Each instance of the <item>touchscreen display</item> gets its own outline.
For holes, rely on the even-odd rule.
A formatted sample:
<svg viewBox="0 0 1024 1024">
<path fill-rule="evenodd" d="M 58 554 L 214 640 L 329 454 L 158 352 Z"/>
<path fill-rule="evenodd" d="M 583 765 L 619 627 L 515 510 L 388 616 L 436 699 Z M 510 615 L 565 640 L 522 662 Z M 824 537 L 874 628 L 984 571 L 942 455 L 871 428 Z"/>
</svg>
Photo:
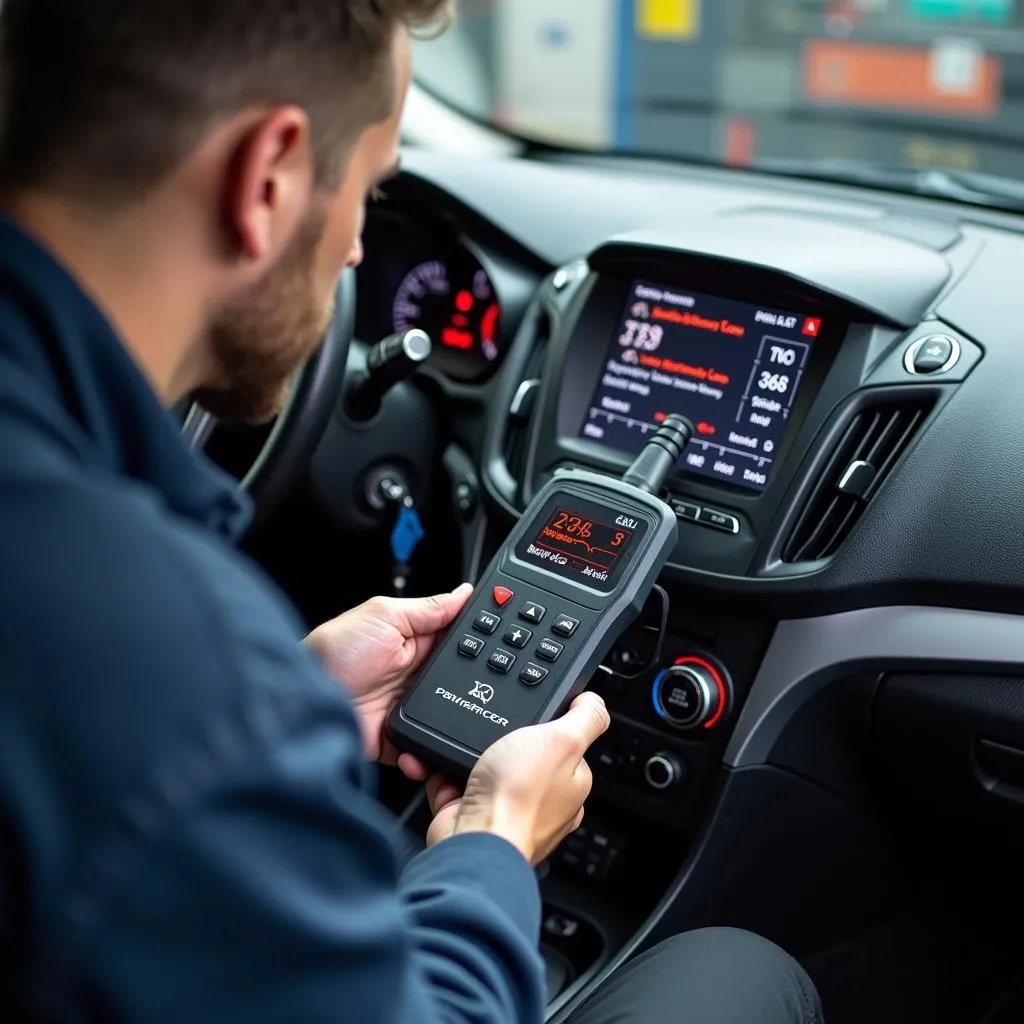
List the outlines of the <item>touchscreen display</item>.
<svg viewBox="0 0 1024 1024">
<path fill-rule="evenodd" d="M 560 576 L 605 592 L 611 591 L 630 551 L 646 531 L 647 522 L 639 517 L 617 513 L 600 505 L 575 498 L 560 497 L 548 506 L 536 522 L 536 527 L 519 542 L 515 555 L 524 561 L 539 565 Z"/>
<path fill-rule="evenodd" d="M 815 339 L 822 331 L 822 321 L 815 317 L 716 298 L 638 280 L 632 286 L 629 300 L 611 345 L 604 369 L 581 430 L 582 436 L 627 452 L 638 452 L 669 413 L 682 413 L 693 422 L 697 434 L 684 453 L 682 467 L 692 472 L 760 492 L 767 484 L 775 457 L 784 437 Z"/>
</svg>

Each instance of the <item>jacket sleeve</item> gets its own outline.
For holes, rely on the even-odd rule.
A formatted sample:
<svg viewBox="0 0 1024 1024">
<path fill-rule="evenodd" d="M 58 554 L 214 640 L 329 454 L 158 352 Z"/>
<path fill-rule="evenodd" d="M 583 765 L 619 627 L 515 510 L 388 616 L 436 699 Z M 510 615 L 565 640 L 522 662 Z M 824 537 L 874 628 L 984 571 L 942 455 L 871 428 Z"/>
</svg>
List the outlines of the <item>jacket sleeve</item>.
<svg viewBox="0 0 1024 1024">
<path fill-rule="evenodd" d="M 539 899 L 534 873 L 518 851 L 493 835 L 454 836 L 417 857 L 400 881 L 391 821 L 361 789 L 358 725 L 342 700 L 300 689 L 254 699 L 231 721 L 212 722 L 201 739 L 132 799 L 100 855 L 101 868 L 74 898 L 81 923 L 67 953 L 63 977 L 52 978 L 49 992 L 64 996 L 55 1015 L 67 1019 L 172 1022 L 344 1022 L 372 1024 L 539 1024 L 543 1017 L 542 970 L 538 957 Z"/>
<path fill-rule="evenodd" d="M 448 1021 L 540 1021 L 543 1016 L 542 992 L 539 985 L 544 970 L 537 951 L 540 906 L 535 877 L 520 853 L 504 840 L 485 834 L 455 836 L 418 855 L 406 869 L 402 882 L 402 895 L 411 915 L 417 973 L 421 972 L 432 1003 L 442 1009 L 441 1019 Z M 493 1009 L 487 1010 L 480 997 L 483 990 Z M 407 1013 L 408 1020 L 418 1019 L 414 1012 Z M 424 1003 L 422 993 L 414 1001 Z"/>
</svg>

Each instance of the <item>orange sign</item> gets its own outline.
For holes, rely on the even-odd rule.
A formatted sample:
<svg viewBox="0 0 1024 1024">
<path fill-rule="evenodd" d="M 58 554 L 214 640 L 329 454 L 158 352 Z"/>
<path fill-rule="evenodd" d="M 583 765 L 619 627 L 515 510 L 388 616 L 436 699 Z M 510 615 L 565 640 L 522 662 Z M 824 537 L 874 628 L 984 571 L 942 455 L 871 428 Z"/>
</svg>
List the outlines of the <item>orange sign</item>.
<svg viewBox="0 0 1024 1024">
<path fill-rule="evenodd" d="M 960 57 L 956 75 L 951 75 L 944 65 L 950 63 L 948 57 L 936 50 L 820 40 L 808 41 L 804 54 L 805 94 L 812 101 L 841 105 L 945 114 L 976 118 L 992 118 L 998 110 L 1002 83 L 1002 67 L 998 58 L 982 53 Z"/>
</svg>

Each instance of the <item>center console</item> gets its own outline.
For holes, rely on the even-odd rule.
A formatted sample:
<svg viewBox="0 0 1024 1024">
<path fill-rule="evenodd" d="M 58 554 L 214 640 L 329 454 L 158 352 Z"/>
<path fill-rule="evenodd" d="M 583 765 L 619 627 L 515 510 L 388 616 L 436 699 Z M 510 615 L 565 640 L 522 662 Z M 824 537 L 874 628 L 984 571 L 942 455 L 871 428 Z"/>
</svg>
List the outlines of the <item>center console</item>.
<svg viewBox="0 0 1024 1024">
<path fill-rule="evenodd" d="M 654 603 L 619 642 L 591 685 L 607 698 L 615 724 L 593 753 L 599 795 L 615 808 L 684 837 L 696 829 L 718 776 L 726 744 L 779 618 L 817 613 L 821 607 L 816 584 L 880 486 L 982 355 L 976 344 L 931 313 L 945 286 L 958 272 L 957 257 L 889 233 L 796 217 L 782 221 L 754 212 L 694 227 L 684 245 L 653 231 L 615 239 L 547 279 L 509 357 L 499 408 L 511 410 L 507 419 L 495 414 L 487 441 L 483 481 L 498 514 L 493 537 L 479 548 L 480 564 L 494 553 L 505 528 L 554 477 L 578 469 L 618 479 L 669 414 L 681 413 L 696 429 L 661 495 L 678 516 L 678 540 L 661 577 L 672 603 L 664 623 Z M 598 862 L 570 853 L 569 862 L 591 877 L 603 877 L 619 853 Z"/>
<path fill-rule="evenodd" d="M 548 894 L 569 883 L 596 894 L 614 892 L 648 913 L 670 885 L 704 824 L 721 777 L 724 754 L 780 620 L 819 614 L 831 603 L 863 598 L 822 581 L 876 494 L 983 355 L 978 346 L 933 312 L 964 255 L 875 230 L 795 216 L 777 220 L 754 211 L 693 228 L 684 243 L 653 231 L 615 239 L 546 280 L 511 352 L 485 446 L 482 481 L 493 515 L 490 536 L 482 539 L 474 572 L 497 550 L 510 524 L 550 481 L 575 469 L 619 478 L 669 414 L 687 416 L 696 430 L 660 494 L 678 517 L 678 540 L 659 579 L 671 601 L 666 614 L 652 601 L 634 626 L 621 637 L 590 684 L 608 702 L 614 724 L 589 755 L 596 781 L 586 829 L 563 845 L 551 862 Z"/>
</svg>

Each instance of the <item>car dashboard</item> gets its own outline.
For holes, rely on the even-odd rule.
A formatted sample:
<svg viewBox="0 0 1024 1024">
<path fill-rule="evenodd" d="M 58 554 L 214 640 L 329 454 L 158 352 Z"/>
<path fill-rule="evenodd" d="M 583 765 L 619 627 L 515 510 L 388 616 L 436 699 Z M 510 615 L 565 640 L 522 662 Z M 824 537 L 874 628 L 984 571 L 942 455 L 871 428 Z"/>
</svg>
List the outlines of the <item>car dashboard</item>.
<svg viewBox="0 0 1024 1024">
<path fill-rule="evenodd" d="M 663 495 L 679 517 L 679 542 L 660 580 L 670 600 L 663 617 L 653 602 L 592 683 L 609 703 L 614 724 L 591 753 L 597 784 L 587 823 L 544 865 L 545 939 L 569 965 L 562 998 L 632 953 L 679 929 L 722 923 L 757 929 L 802 954 L 883 922 L 907 897 L 906 864 L 939 836 L 956 863 L 971 863 L 984 843 L 993 899 L 1016 900 L 1013 870 L 1024 788 L 1024 538 L 1020 511 L 1024 490 L 1024 375 L 1018 295 L 1024 258 L 1024 218 L 893 193 L 728 171 L 564 156 L 476 160 L 411 149 L 387 196 L 368 211 L 356 336 L 366 345 L 393 331 L 421 326 L 436 343 L 418 386 L 445 420 L 442 459 L 451 493 L 438 492 L 408 459 L 417 500 L 454 508 L 461 554 L 446 553 L 452 580 L 477 577 L 538 489 L 570 467 L 618 476 L 668 412 L 690 416 L 697 432 Z M 313 464 L 320 496 L 337 507 L 328 441 Z M 420 442 L 409 419 L 399 431 L 412 454 Z M 949 835 L 950 814 L 972 824 Z"/>
</svg>

